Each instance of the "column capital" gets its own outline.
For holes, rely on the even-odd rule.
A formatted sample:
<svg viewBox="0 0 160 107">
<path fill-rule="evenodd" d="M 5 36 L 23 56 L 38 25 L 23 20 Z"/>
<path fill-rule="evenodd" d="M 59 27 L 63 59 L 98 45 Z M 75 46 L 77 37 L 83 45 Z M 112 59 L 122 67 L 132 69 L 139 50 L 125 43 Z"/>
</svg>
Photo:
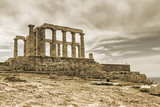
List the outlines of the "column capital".
<svg viewBox="0 0 160 107">
<path fill-rule="evenodd" d="M 80 33 L 81 36 L 86 34 L 84 33 Z"/>
<path fill-rule="evenodd" d="M 34 29 L 35 25 L 31 24 L 29 24 L 28 27 L 33 27 Z"/>
<path fill-rule="evenodd" d="M 61 29 L 62 33 L 66 33 L 68 31 L 62 30 Z"/>
<path fill-rule="evenodd" d="M 75 32 L 71 32 L 72 35 L 75 35 L 77 33 Z"/>
<path fill-rule="evenodd" d="M 16 38 L 14 38 L 14 40 L 19 40 Z"/>
<path fill-rule="evenodd" d="M 39 30 L 46 29 L 45 27 L 39 27 Z"/>
<path fill-rule="evenodd" d="M 57 29 L 55 29 L 51 28 L 52 31 L 57 31 Z"/>
</svg>

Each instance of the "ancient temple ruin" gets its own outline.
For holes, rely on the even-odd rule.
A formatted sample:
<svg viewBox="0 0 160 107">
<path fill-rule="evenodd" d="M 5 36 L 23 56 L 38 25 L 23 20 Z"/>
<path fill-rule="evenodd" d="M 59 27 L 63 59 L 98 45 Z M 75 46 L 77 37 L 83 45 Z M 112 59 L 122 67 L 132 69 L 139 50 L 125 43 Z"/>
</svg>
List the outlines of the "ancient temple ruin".
<svg viewBox="0 0 160 107">
<path fill-rule="evenodd" d="M 24 56 L 45 56 L 45 49 L 46 51 L 45 42 L 51 43 L 50 44 L 50 56 L 55 57 L 60 57 L 61 53 L 60 45 L 62 45 L 62 57 L 68 57 L 67 50 L 67 45 L 70 45 L 72 48 L 72 58 L 76 58 L 76 46 L 78 49 L 78 58 L 85 58 L 85 53 L 84 38 L 84 34 L 82 30 L 78 29 L 71 28 L 67 27 L 54 25 L 52 24 L 48 24 L 44 23 L 42 26 L 34 28 L 36 26 L 34 25 L 28 25 L 29 29 L 29 34 L 26 38 L 23 36 L 16 36 L 16 38 L 14 38 L 14 58 L 18 57 L 17 56 L 18 50 L 18 41 L 19 39 L 24 41 Z M 52 32 L 52 39 L 45 39 L 45 31 L 46 29 L 50 29 Z M 58 41 L 56 38 L 56 31 L 59 30 L 62 32 L 62 41 Z M 72 40 L 71 42 L 67 42 L 66 39 L 66 32 L 70 32 L 72 35 Z M 80 38 L 80 43 L 76 43 L 75 38 L 76 40 L 75 35 L 76 33 L 79 34 Z M 56 54 L 57 52 L 56 45 L 58 45 L 58 54 Z M 92 56 L 91 54 L 90 56 Z"/>
<path fill-rule="evenodd" d="M 116 64 L 100 64 L 94 60 L 93 55 L 92 53 L 89 54 L 89 58 L 86 58 L 85 55 L 84 33 L 81 29 L 78 29 L 67 27 L 56 25 L 44 23 L 44 24 L 38 27 L 34 27 L 36 26 L 31 24 L 28 25 L 29 29 L 29 35 L 25 36 L 16 36 L 14 39 L 14 57 L 9 59 L 4 62 L 9 64 L 8 68 L 2 68 L 5 66 L 1 66 L 0 69 L 4 70 L 4 69 L 12 71 L 21 72 L 44 72 L 65 71 L 75 71 L 79 72 L 92 71 L 108 71 L 106 72 L 113 71 L 130 71 L 130 65 Z M 18 40 L 23 40 L 24 42 L 24 56 L 18 56 Z M 52 32 L 52 39 L 45 39 L 46 34 L 45 33 L 45 29 L 50 29 Z M 45 50 L 46 52 L 46 48 L 45 44 L 47 41 L 50 45 L 50 56 L 47 56 Z M 58 40 L 56 35 L 58 30 L 62 32 L 62 41 Z M 71 42 L 66 41 L 67 36 L 67 32 L 71 33 L 72 38 Z M 68 51 L 67 46 L 70 45 L 71 47 L 71 57 L 68 57 Z M 80 42 L 76 43 L 76 35 L 77 33 L 80 38 Z M 61 44 L 62 48 L 59 48 Z"/>
<path fill-rule="evenodd" d="M 53 74 L 63 72 L 71 73 L 75 73 L 76 71 L 76 75 L 83 75 L 84 73 L 88 75 L 88 77 L 92 71 L 96 76 L 98 72 L 104 73 L 104 72 L 108 75 L 110 79 L 118 79 L 127 81 L 131 82 L 150 83 L 147 79 L 145 75 L 138 72 L 131 72 L 130 69 L 130 65 L 124 64 L 101 64 L 95 61 L 95 60 L 92 53 L 89 54 L 89 58 L 86 58 L 85 55 L 84 33 L 82 30 L 78 29 L 61 26 L 50 24 L 45 23 L 38 27 L 33 26 L 35 25 L 28 25 L 29 29 L 29 35 L 25 36 L 16 36 L 14 39 L 14 57 L 9 59 L 4 62 L 0 62 L 0 71 L 14 72 L 35 73 L 49 73 Z M 24 42 L 24 56 L 18 56 L 18 40 L 23 40 Z M 52 39 L 45 39 L 46 34 L 45 33 L 45 29 L 50 29 L 52 32 Z M 45 44 L 47 41 L 50 45 L 50 56 L 46 56 L 46 48 Z M 56 33 L 58 30 L 62 31 L 62 41 L 58 40 L 57 39 Z M 66 38 L 67 38 L 67 32 L 71 33 L 72 38 L 71 42 L 68 42 Z M 68 51 L 67 46 L 70 45 L 71 47 L 71 57 L 68 56 Z M 76 43 L 76 34 L 81 37 L 80 38 L 80 42 Z M 62 48 L 59 48 L 61 44 Z"/>
</svg>

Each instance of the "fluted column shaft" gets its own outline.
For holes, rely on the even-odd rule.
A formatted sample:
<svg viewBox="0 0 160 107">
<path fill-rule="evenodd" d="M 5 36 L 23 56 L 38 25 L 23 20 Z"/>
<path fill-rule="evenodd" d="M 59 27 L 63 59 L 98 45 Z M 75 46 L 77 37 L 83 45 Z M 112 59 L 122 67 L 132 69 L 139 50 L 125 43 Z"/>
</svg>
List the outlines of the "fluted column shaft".
<svg viewBox="0 0 160 107">
<path fill-rule="evenodd" d="M 45 41 L 45 28 L 41 28 L 41 55 L 44 56 L 45 56 L 46 52 Z"/>
<path fill-rule="evenodd" d="M 24 40 L 24 56 L 26 56 L 26 40 Z"/>
<path fill-rule="evenodd" d="M 52 42 L 49 42 L 50 46 L 50 56 L 52 56 L 53 49 L 52 46 Z"/>
<path fill-rule="evenodd" d="M 84 58 L 85 58 L 85 53 L 84 40 L 84 33 L 80 33 L 81 39 L 80 38 L 81 46 L 81 57 Z"/>
<path fill-rule="evenodd" d="M 18 54 L 18 39 L 15 38 L 14 41 L 14 58 L 16 58 Z"/>
<path fill-rule="evenodd" d="M 40 30 L 37 26 L 36 33 L 36 55 L 41 55 L 41 39 L 40 34 Z"/>
<path fill-rule="evenodd" d="M 75 38 L 75 33 L 73 32 L 71 32 L 72 36 L 72 57 L 75 58 L 76 58 L 76 51 Z"/>
<path fill-rule="evenodd" d="M 81 56 L 81 49 L 79 45 L 78 47 L 78 58 L 82 57 Z"/>
<path fill-rule="evenodd" d="M 56 30 L 54 29 L 52 29 L 52 51 L 51 56 L 57 57 L 56 56 Z"/>
<path fill-rule="evenodd" d="M 60 48 L 60 44 L 58 44 L 58 54 L 59 58 L 61 54 L 60 52 L 61 52 Z"/>
<path fill-rule="evenodd" d="M 67 57 L 67 50 L 66 37 L 66 31 L 63 31 L 62 29 L 63 40 L 63 44 L 62 47 L 63 45 L 62 49 L 64 50 L 62 50 L 63 54 L 62 52 L 63 56 L 63 57 Z"/>
</svg>

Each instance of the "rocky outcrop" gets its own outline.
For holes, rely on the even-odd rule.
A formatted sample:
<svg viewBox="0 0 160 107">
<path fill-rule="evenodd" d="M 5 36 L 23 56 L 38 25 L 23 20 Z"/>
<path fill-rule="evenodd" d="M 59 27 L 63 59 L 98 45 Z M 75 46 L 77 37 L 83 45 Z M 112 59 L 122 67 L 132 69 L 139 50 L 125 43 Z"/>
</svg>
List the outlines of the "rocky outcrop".
<svg viewBox="0 0 160 107">
<path fill-rule="evenodd" d="M 143 85 L 140 87 L 140 91 L 143 92 L 149 92 L 150 90 L 150 86 L 148 85 Z"/>
<path fill-rule="evenodd" d="M 129 82 L 138 83 L 152 84 L 150 83 L 152 82 L 148 79 L 147 78 L 145 74 L 140 74 L 139 72 L 135 72 L 123 71 L 118 71 L 114 72 L 106 72 L 109 79 L 117 79 Z"/>
<path fill-rule="evenodd" d="M 156 95 L 160 95 L 160 84 L 153 84 L 152 86 L 151 84 L 150 90 L 150 94 Z"/>
</svg>

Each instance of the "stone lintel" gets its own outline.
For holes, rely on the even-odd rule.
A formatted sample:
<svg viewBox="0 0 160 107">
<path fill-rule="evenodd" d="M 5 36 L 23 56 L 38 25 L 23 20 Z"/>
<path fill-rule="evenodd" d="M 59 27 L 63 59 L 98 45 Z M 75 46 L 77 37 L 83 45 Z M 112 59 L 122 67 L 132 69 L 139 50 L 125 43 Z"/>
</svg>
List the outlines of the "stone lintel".
<svg viewBox="0 0 160 107">
<path fill-rule="evenodd" d="M 62 30 L 68 32 L 82 33 L 84 32 L 80 29 L 73 28 L 67 27 L 56 25 L 44 23 L 44 24 L 39 27 L 42 27 L 48 29 Z"/>
<path fill-rule="evenodd" d="M 17 39 L 25 40 L 25 37 L 23 36 L 16 36 L 16 40 Z"/>
<path fill-rule="evenodd" d="M 56 43 L 59 44 L 63 44 L 63 41 L 56 40 Z M 67 45 L 72 45 L 72 42 L 66 42 Z M 75 43 L 76 46 L 80 46 L 80 43 Z"/>
<path fill-rule="evenodd" d="M 50 39 L 45 39 L 45 43 L 46 42 L 52 43 L 52 40 Z"/>
</svg>

